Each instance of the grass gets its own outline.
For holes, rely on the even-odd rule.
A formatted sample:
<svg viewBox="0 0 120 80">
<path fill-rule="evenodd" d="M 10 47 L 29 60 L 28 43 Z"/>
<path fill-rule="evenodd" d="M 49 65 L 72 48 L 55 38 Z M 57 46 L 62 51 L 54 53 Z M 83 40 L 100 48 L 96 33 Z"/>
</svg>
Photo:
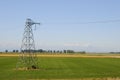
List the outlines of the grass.
<svg viewBox="0 0 120 80">
<path fill-rule="evenodd" d="M 30 71 L 15 70 L 15 68 L 17 61 L 17 57 L 0 57 L 0 80 L 21 80 L 38 79 L 72 79 L 89 78 L 97 78 L 112 77 L 117 78 L 115 77 L 120 77 L 120 58 L 75 58 L 69 57 L 65 58 L 59 57 L 39 57 L 39 63 L 40 69 L 38 70 L 28 70 Z"/>
</svg>

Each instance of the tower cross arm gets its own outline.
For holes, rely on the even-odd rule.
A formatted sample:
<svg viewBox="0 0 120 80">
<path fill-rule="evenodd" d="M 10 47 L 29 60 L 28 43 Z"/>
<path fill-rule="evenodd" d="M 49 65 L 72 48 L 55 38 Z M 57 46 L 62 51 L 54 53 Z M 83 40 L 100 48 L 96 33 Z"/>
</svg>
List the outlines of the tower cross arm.
<svg viewBox="0 0 120 80">
<path fill-rule="evenodd" d="M 31 26 L 35 24 L 41 25 L 40 24 L 40 23 L 35 22 L 28 18 L 26 21 L 26 25 Z"/>
<path fill-rule="evenodd" d="M 35 22 L 32 24 L 36 24 L 40 25 L 40 23 L 35 23 Z"/>
</svg>

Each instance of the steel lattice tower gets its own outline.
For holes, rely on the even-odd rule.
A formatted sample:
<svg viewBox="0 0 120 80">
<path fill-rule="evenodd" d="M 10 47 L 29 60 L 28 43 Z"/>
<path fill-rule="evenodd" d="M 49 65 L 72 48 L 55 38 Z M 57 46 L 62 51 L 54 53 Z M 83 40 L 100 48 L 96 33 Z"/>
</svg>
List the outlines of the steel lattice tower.
<svg viewBox="0 0 120 80">
<path fill-rule="evenodd" d="M 41 24 L 39 23 L 34 22 L 30 19 L 27 19 L 26 22 L 24 31 L 23 36 L 21 48 L 20 58 L 19 56 L 20 59 L 17 65 L 17 68 L 21 68 L 32 69 L 37 69 L 38 68 L 38 64 L 37 57 L 35 51 L 35 46 L 33 32 L 32 27 L 34 24 L 36 28 L 36 24 Z"/>
</svg>

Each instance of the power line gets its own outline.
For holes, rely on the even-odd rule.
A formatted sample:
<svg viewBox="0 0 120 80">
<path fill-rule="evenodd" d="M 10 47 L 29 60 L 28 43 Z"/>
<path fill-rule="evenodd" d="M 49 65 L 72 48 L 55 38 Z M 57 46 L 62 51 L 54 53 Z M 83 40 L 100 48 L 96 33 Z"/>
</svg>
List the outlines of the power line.
<svg viewBox="0 0 120 80">
<path fill-rule="evenodd" d="M 97 23 L 109 23 L 120 22 L 120 20 L 108 20 L 104 21 L 100 21 L 88 22 L 81 23 L 79 24 L 84 24 Z"/>
<path fill-rule="evenodd" d="M 44 23 L 49 25 L 50 24 L 57 24 L 55 25 L 60 24 L 66 24 L 64 25 L 69 24 L 100 24 L 98 23 L 102 24 L 107 23 L 111 23 L 120 22 L 120 19 L 116 20 L 111 20 L 99 21 L 95 21 L 83 22 L 71 23 Z"/>
</svg>

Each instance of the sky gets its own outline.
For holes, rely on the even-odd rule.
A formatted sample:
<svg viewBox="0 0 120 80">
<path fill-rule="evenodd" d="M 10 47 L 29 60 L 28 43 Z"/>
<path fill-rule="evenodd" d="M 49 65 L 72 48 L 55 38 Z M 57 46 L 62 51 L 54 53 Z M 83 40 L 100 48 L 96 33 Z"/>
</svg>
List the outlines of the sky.
<svg viewBox="0 0 120 80">
<path fill-rule="evenodd" d="M 54 50 L 58 50 L 69 49 L 77 51 L 98 52 L 120 52 L 120 9 L 119 11 L 120 5 L 120 0 L 1 0 L 0 3 L 0 51 L 11 50 L 16 49 L 20 49 L 22 42 L 23 35 L 25 24 L 26 19 L 29 18 L 36 22 L 40 22 L 41 24 L 39 27 L 38 25 L 35 31 L 33 25 L 33 30 L 36 47 L 36 49 Z"/>
</svg>

